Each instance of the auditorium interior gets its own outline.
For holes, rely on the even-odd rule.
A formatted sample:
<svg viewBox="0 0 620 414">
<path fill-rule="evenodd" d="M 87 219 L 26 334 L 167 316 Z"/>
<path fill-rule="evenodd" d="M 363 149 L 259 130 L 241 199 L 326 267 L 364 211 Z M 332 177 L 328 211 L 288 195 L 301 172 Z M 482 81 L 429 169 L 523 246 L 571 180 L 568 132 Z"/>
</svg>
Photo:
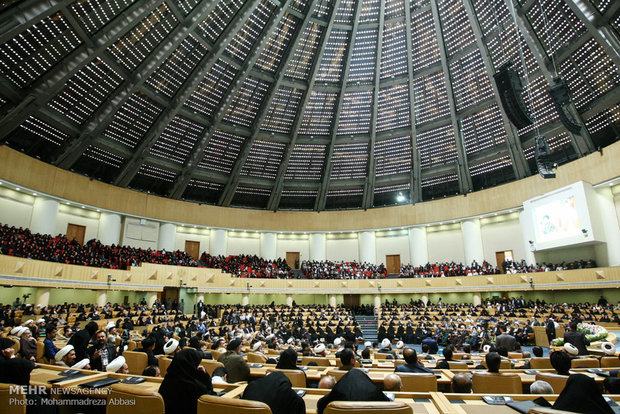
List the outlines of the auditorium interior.
<svg viewBox="0 0 620 414">
<path fill-rule="evenodd" d="M 164 414 L 187 413 L 336 414 L 607 413 L 620 412 L 620 22 L 619 0 L 4 0 L 0 2 L 0 405 L 10 413 Z"/>
</svg>

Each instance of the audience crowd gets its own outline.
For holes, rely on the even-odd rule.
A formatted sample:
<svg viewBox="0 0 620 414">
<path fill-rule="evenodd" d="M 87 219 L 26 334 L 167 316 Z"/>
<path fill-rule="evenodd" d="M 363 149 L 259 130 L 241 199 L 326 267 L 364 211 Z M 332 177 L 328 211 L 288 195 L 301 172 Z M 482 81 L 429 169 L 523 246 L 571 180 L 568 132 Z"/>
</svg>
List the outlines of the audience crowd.
<svg viewBox="0 0 620 414">
<path fill-rule="evenodd" d="M 387 275 L 387 270 L 383 264 L 378 265 L 367 263 L 359 263 L 355 261 L 302 261 L 301 268 L 307 279 L 368 279 L 385 278 Z"/>
<path fill-rule="evenodd" d="M 571 262 L 563 262 L 559 264 L 544 263 L 531 265 L 527 265 L 525 261 L 517 262 L 509 260 L 504 261 L 501 268 L 493 266 L 485 260 L 482 264 L 478 264 L 475 260 L 471 265 L 464 265 L 461 263 L 450 262 L 438 263 L 415 266 L 410 264 L 402 265 L 400 271 L 399 278 L 406 278 L 446 277 L 461 276 L 490 275 L 497 274 L 501 274 L 503 269 L 506 274 L 544 272 L 592 268 L 596 268 L 596 262 L 592 259 L 588 260 L 579 260 Z"/>
<path fill-rule="evenodd" d="M 133 266 L 137 266 L 143 263 L 150 263 L 196 267 L 199 263 L 186 253 L 178 250 L 169 252 L 162 250 L 143 249 L 125 246 L 105 245 L 94 239 L 89 241 L 84 245 L 80 245 L 76 240 L 69 240 L 63 235 L 54 236 L 43 234 L 36 234 L 27 229 L 12 227 L 4 225 L 0 227 L 0 253 L 6 255 L 69 264 L 127 270 Z"/>
<path fill-rule="evenodd" d="M 225 272 L 238 277 L 257 278 L 291 278 L 293 274 L 291 269 L 285 259 L 278 258 L 277 260 L 267 260 L 254 255 L 246 255 L 213 256 L 205 252 L 200 256 L 200 263 L 206 267 L 221 269 Z"/>
<path fill-rule="evenodd" d="M 90 240 L 83 245 L 62 235 L 55 236 L 33 233 L 26 229 L 1 225 L 0 230 L 0 254 L 69 264 L 127 270 L 142 263 L 148 263 L 183 266 L 216 268 L 237 277 L 250 278 L 293 278 L 295 274 L 285 259 L 267 260 L 254 255 L 213 256 L 205 252 L 201 256 L 199 261 L 194 260 L 189 254 L 179 250 L 173 251 L 144 249 L 126 246 L 106 245 L 95 239 Z M 387 270 L 383 264 L 359 263 L 355 261 L 302 261 L 301 270 L 307 279 L 374 279 L 387 277 Z M 483 260 L 482 265 L 474 261 L 471 265 L 453 262 L 438 263 L 415 266 L 410 264 L 401 265 L 399 278 L 447 277 L 500 274 L 502 270 Z M 579 269 L 596 267 L 596 262 L 591 259 L 553 264 L 527 265 L 524 260 L 520 262 L 504 261 L 501 268 L 507 273 L 525 273 Z"/>
</svg>

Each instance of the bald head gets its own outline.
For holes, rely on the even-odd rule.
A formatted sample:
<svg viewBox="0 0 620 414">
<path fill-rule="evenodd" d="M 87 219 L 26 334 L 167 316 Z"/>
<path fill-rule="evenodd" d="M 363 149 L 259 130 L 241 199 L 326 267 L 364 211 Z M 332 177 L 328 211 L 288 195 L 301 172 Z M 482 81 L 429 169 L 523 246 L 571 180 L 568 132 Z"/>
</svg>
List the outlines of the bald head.
<svg viewBox="0 0 620 414">
<path fill-rule="evenodd" d="M 394 392 L 402 391 L 403 387 L 402 382 L 399 376 L 395 374 L 388 374 L 384 379 L 384 390 L 387 391 L 396 391 Z"/>
<path fill-rule="evenodd" d="M 417 353 L 415 349 L 408 347 L 406 347 L 403 352 L 403 357 L 407 363 L 408 364 L 417 363 Z"/>
<path fill-rule="evenodd" d="M 472 389 L 472 380 L 468 374 L 462 373 L 458 373 L 453 376 L 452 382 L 452 391 L 455 393 L 471 393 Z"/>
<path fill-rule="evenodd" d="M 331 389 L 335 386 L 336 381 L 334 377 L 330 375 L 326 375 L 321 378 L 318 384 L 318 388 L 321 389 Z"/>
</svg>

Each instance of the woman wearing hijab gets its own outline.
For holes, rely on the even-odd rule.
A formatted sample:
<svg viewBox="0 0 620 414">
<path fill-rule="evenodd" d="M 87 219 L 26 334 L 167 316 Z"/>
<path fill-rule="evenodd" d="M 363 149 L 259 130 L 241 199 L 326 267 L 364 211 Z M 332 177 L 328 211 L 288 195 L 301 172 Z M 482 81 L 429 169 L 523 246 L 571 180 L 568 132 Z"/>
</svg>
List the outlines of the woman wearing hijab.
<svg viewBox="0 0 620 414">
<path fill-rule="evenodd" d="M 34 367 L 34 363 L 28 360 L 21 358 L 10 358 L 12 359 L 0 360 L 0 383 L 5 383 L 26 386 L 30 386 L 30 374 Z M 31 394 L 26 394 L 26 398 L 28 402 L 26 414 L 47 414 L 56 412 L 56 406 L 42 403 L 42 398 L 47 398 L 47 396 L 36 393 Z M 32 391 L 26 387 L 25 392 Z"/>
<path fill-rule="evenodd" d="M 318 414 L 322 414 L 324 410 L 330 402 L 335 401 L 390 401 L 388 397 L 380 390 L 364 372 L 358 369 L 352 369 L 339 380 L 330 392 L 321 398 L 317 404 L 317 410 Z"/>
<path fill-rule="evenodd" d="M 242 398 L 246 400 L 251 400 L 263 402 L 269 406 L 273 414 L 305 414 L 306 409 L 304 400 L 293 390 L 290 380 L 281 372 L 275 371 L 260 379 L 250 382 L 245 390 Z"/>
<path fill-rule="evenodd" d="M 91 321 L 86 325 L 84 330 L 81 330 L 74 334 L 68 342 L 68 345 L 73 345 L 76 355 L 76 360 L 80 361 L 88 357 L 87 348 L 92 337 L 94 336 L 98 329 L 98 325 L 95 321 Z"/>
<path fill-rule="evenodd" d="M 604 399 L 594 379 L 583 374 L 573 374 L 568 379 L 565 387 L 557 399 L 553 406 L 554 409 L 586 414 L 613 414 L 613 411 L 609 405 Z"/>
<path fill-rule="evenodd" d="M 283 369 L 298 370 L 302 370 L 296 366 L 297 362 L 297 352 L 293 348 L 289 348 L 280 353 L 280 358 L 276 366 L 276 369 Z M 307 377 L 306 378 L 306 386 L 308 386 Z M 306 376 L 305 371 L 303 376 Z"/>
<path fill-rule="evenodd" d="M 166 414 L 176 414 L 195 413 L 197 409 L 197 401 L 200 396 L 204 394 L 213 394 L 213 389 L 211 379 L 209 375 L 200 364 L 201 358 L 200 354 L 194 349 L 185 349 L 176 354 L 167 370 L 166 375 L 158 391 L 162 396 L 164 400 Z"/>
</svg>

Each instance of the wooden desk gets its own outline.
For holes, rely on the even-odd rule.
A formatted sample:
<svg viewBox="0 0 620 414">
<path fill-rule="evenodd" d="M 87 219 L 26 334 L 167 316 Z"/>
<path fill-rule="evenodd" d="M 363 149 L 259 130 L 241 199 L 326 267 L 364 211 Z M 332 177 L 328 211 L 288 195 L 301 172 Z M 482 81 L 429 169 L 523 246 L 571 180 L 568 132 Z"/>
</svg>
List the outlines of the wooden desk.
<svg viewBox="0 0 620 414">
<path fill-rule="evenodd" d="M 77 370 L 87 375 L 75 379 L 71 379 L 54 384 L 50 384 L 48 381 L 55 379 L 62 378 L 59 373 L 69 368 L 66 367 L 54 365 L 39 364 L 39 367 L 32 371 L 30 377 L 30 385 L 44 386 L 48 389 L 55 387 L 63 387 L 75 385 L 104 378 L 108 375 L 101 372 L 85 370 Z"/>
<path fill-rule="evenodd" d="M 411 406 L 414 413 L 419 414 L 440 414 L 440 413 L 430 393 L 395 393 L 395 401 L 404 402 Z M 307 393 L 303 398 L 306 406 L 306 414 L 316 414 L 318 400 L 328 393 L 330 390 L 314 389 L 305 389 Z"/>
<path fill-rule="evenodd" d="M 335 368 L 331 367 L 311 366 L 306 370 L 304 371 L 308 380 L 315 381 L 319 381 L 322 376 L 326 375 L 326 372 Z M 264 377 L 267 373 L 267 369 L 275 369 L 275 365 L 271 364 L 267 364 L 260 368 L 250 368 L 250 378 L 260 378 Z"/>
</svg>

